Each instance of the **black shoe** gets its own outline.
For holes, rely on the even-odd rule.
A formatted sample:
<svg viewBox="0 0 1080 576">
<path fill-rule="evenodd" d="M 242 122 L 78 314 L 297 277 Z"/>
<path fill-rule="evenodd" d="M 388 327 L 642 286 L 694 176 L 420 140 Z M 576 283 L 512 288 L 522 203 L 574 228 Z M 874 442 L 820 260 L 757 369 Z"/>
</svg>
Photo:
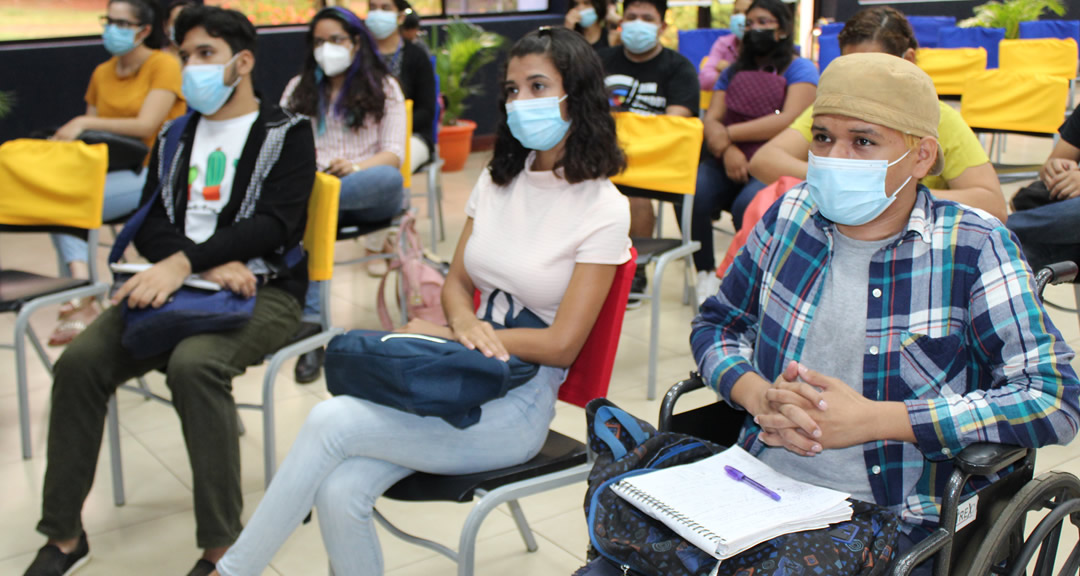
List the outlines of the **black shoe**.
<svg viewBox="0 0 1080 576">
<path fill-rule="evenodd" d="M 70 554 L 64 554 L 56 545 L 48 544 L 39 549 L 36 557 L 23 576 L 67 576 L 74 573 L 89 560 L 89 549 L 85 530 L 80 536 L 77 546 Z"/>
<path fill-rule="evenodd" d="M 199 559 L 187 576 L 209 576 L 216 568 L 215 564 L 205 559 Z"/>
<path fill-rule="evenodd" d="M 633 295 L 635 294 L 644 294 L 647 288 L 647 278 L 644 268 L 639 266 L 636 270 L 632 281 L 630 290 L 631 294 L 628 299 L 626 308 L 630 310 L 639 308 L 642 304 L 642 299 Z"/>
<path fill-rule="evenodd" d="M 297 360 L 294 370 L 294 375 L 295 381 L 299 384 L 308 384 L 314 382 L 320 378 L 325 353 L 324 348 L 321 347 L 316 350 L 304 353 Z"/>
</svg>

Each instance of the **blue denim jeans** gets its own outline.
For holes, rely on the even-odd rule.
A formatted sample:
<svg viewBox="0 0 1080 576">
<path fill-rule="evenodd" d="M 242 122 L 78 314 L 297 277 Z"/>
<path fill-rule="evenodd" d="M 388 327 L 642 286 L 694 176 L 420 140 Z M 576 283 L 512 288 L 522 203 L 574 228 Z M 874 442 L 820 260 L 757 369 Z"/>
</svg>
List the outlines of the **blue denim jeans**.
<svg viewBox="0 0 1080 576">
<path fill-rule="evenodd" d="M 455 476 L 522 464 L 537 454 L 546 440 L 558 389 L 566 375 L 563 369 L 543 367 L 529 383 L 510 391 L 505 397 L 483 404 L 480 422 L 463 430 L 455 428 L 440 418 L 418 416 L 348 396 L 338 396 L 317 405 L 309 414 L 291 450 L 243 532 L 216 567 L 222 576 L 259 575 L 314 505 L 334 576 L 377 576 L 383 573 L 383 564 L 372 512 L 377 498 L 399 480 L 416 471 Z"/>
<path fill-rule="evenodd" d="M 1080 197 L 1074 197 L 1063 201 L 1055 202 L 1035 208 L 1012 213 L 1008 217 L 1006 225 L 1018 238 L 1024 253 L 1032 269 L 1037 270 L 1049 264 L 1066 260 L 1080 261 L 1080 211 Z"/>
<path fill-rule="evenodd" d="M 105 179 L 103 213 L 102 217 L 103 221 L 109 221 L 133 212 L 138 208 L 145 183 L 148 170 L 144 167 L 138 175 L 128 170 L 109 172 Z M 86 240 L 69 235 L 53 233 L 51 237 L 62 262 L 60 269 L 60 276 L 70 276 L 68 265 L 72 262 L 86 262 L 88 248 Z"/>
<path fill-rule="evenodd" d="M 402 175 L 399 169 L 388 165 L 381 165 L 350 174 L 341 179 L 341 187 L 339 209 L 342 213 L 349 213 L 350 220 L 358 222 L 379 222 L 391 219 L 403 209 L 407 200 L 404 196 Z M 319 299 L 319 282 L 311 282 L 306 295 L 303 318 L 305 322 L 318 322 L 321 310 Z"/>
<path fill-rule="evenodd" d="M 712 224 L 714 215 L 725 209 L 731 213 L 736 230 L 740 229 L 742 215 L 756 191 L 748 192 L 745 186 L 734 181 L 727 176 L 723 163 L 707 151 L 703 151 L 697 174 L 691 229 L 691 239 L 701 243 L 701 248 L 693 256 L 697 271 L 715 270 L 716 266 L 715 259 Z"/>
</svg>

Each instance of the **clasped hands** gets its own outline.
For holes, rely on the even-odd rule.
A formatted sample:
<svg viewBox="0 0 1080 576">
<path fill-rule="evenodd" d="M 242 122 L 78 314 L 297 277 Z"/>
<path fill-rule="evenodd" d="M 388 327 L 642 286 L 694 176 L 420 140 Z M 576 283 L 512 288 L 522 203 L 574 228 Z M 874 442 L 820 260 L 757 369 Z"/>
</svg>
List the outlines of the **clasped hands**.
<svg viewBox="0 0 1080 576">
<path fill-rule="evenodd" d="M 111 299 L 113 305 L 117 305 L 126 299 L 128 307 L 137 309 L 149 307 L 159 308 L 167 302 L 173 293 L 177 291 L 191 272 L 191 263 L 182 252 L 178 252 L 147 269 L 139 272 L 126 281 L 116 292 Z M 246 298 L 254 297 L 258 280 L 243 262 L 232 261 L 208 270 L 199 275 L 204 279 L 216 283 L 229 290 Z"/>
<path fill-rule="evenodd" d="M 1063 158 L 1053 158 L 1046 163 L 1040 172 L 1040 178 L 1049 190 L 1051 199 L 1056 200 L 1065 200 L 1080 194 L 1080 170 L 1076 161 Z"/>
<path fill-rule="evenodd" d="M 766 445 L 785 448 L 794 453 L 804 456 L 813 456 L 824 449 L 850 447 L 874 439 L 874 422 L 877 403 L 864 397 L 841 380 L 818 373 L 792 360 L 785 368 L 784 372 L 767 388 L 763 388 L 754 405 L 746 406 L 754 416 L 754 421 L 763 429 L 759 437 Z"/>
</svg>

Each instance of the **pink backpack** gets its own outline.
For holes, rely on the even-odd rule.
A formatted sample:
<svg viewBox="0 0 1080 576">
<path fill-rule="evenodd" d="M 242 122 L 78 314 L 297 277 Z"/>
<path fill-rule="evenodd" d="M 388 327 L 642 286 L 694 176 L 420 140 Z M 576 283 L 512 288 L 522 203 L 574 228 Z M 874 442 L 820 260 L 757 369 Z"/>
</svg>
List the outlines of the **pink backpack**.
<svg viewBox="0 0 1080 576">
<path fill-rule="evenodd" d="M 387 279 L 395 270 L 400 269 L 399 282 L 404 282 L 404 294 L 406 301 L 407 320 L 418 318 L 443 326 L 448 325 L 441 304 L 441 292 L 444 282 L 444 273 L 435 265 L 425 259 L 420 239 L 415 229 L 415 219 L 410 212 L 402 218 L 400 226 L 401 239 L 398 243 L 396 257 L 378 286 L 376 306 L 380 321 L 385 330 L 393 330 L 394 326 L 386 305 L 384 292 Z"/>
</svg>

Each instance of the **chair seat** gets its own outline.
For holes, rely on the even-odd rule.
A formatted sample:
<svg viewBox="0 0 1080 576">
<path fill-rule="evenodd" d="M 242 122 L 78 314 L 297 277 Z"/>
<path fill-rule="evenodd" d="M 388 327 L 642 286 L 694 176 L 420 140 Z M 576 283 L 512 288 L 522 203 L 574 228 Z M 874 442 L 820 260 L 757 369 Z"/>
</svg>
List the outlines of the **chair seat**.
<svg viewBox="0 0 1080 576">
<path fill-rule="evenodd" d="M 639 265 L 648 263 L 658 255 L 669 250 L 675 249 L 683 244 L 682 239 L 672 238 L 663 238 L 633 237 L 632 243 L 638 254 L 637 261 Z"/>
<path fill-rule="evenodd" d="M 5 312 L 17 310 L 32 299 L 91 284 L 89 280 L 85 279 L 51 277 L 18 270 L 0 270 L 0 312 Z"/>
<path fill-rule="evenodd" d="M 393 225 L 396 218 L 377 222 L 368 222 L 358 219 L 355 212 L 347 210 L 343 210 L 339 214 L 337 240 L 346 240 L 355 238 L 369 234 L 389 227 Z"/>
<path fill-rule="evenodd" d="M 585 445 L 573 439 L 554 431 L 549 431 L 545 444 L 537 456 L 521 465 L 480 473 L 456 476 L 447 476 L 422 473 L 415 473 L 403 479 L 390 488 L 383 496 L 403 501 L 454 501 L 463 503 L 472 501 L 477 488 L 490 491 L 507 484 L 564 470 L 586 463 L 587 453 Z"/>
</svg>

